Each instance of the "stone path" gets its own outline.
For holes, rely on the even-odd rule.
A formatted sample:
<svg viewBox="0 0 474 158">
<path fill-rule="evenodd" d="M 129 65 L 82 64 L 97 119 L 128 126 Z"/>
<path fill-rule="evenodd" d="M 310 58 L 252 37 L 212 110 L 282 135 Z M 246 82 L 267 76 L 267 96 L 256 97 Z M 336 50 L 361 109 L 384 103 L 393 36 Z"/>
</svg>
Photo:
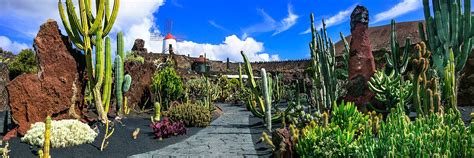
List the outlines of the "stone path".
<svg viewBox="0 0 474 158">
<path fill-rule="evenodd" d="M 257 157 L 257 153 L 254 147 L 249 127 L 249 116 L 251 113 L 240 107 L 223 104 L 218 105 L 221 107 L 224 113 L 219 118 L 212 122 L 210 126 L 200 131 L 196 134 L 183 141 L 158 150 L 130 156 L 132 158 L 144 158 L 167 157 L 226 157 Z"/>
</svg>

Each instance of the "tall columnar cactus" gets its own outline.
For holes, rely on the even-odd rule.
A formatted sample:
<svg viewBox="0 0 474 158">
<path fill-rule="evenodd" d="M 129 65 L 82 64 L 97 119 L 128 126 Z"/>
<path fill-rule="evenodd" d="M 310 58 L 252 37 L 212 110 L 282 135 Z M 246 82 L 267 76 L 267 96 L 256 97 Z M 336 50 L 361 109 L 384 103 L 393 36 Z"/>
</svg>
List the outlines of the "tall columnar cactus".
<svg viewBox="0 0 474 158">
<path fill-rule="evenodd" d="M 241 88 L 242 91 L 244 89 L 244 85 L 242 75 L 242 68 L 240 62 L 239 65 L 239 71 L 238 69 L 239 73 L 239 84 Z"/>
<path fill-rule="evenodd" d="M 115 63 L 115 88 L 117 104 L 118 111 L 118 115 L 121 116 L 123 113 L 123 93 L 127 92 L 128 91 L 130 87 L 131 81 L 132 80 L 130 75 L 124 75 L 123 68 L 124 65 L 121 57 L 120 56 L 116 56 Z"/>
<path fill-rule="evenodd" d="M 409 60 L 408 49 L 411 43 L 409 38 L 406 39 L 405 44 L 405 45 L 402 56 L 400 53 L 400 49 L 398 41 L 397 43 L 396 29 L 395 24 L 395 20 L 392 20 L 391 23 L 391 43 L 390 41 L 391 47 L 391 54 L 386 53 L 385 56 L 386 62 L 387 60 L 387 65 L 390 69 L 395 71 L 395 75 L 399 75 L 404 74 L 405 71 Z"/>
<path fill-rule="evenodd" d="M 262 83 L 263 86 L 262 91 L 263 95 L 266 109 L 265 114 L 265 118 L 266 126 L 268 131 L 271 131 L 271 122 L 272 124 L 271 117 L 271 96 L 270 91 L 271 83 L 269 83 L 268 76 L 265 69 L 263 68 L 261 69 Z"/>
<path fill-rule="evenodd" d="M 444 72 L 444 93 L 447 104 L 446 107 L 456 110 L 457 104 L 456 85 L 455 65 L 454 59 L 454 55 L 452 50 L 450 50 L 450 59 L 449 59 Z"/>
<path fill-rule="evenodd" d="M 106 114 L 103 105 L 103 99 L 109 98 L 110 96 L 102 98 L 101 93 L 102 83 L 104 79 L 104 62 L 107 63 L 107 60 L 113 60 L 110 58 L 103 59 L 103 54 L 102 39 L 108 35 L 116 19 L 119 8 L 120 0 L 115 0 L 114 2 L 112 12 L 109 8 L 109 0 L 96 0 L 96 15 L 94 16 L 92 12 L 92 4 L 91 0 L 78 0 L 79 4 L 79 9 L 80 17 L 77 16 L 76 9 L 72 1 L 73 0 L 66 0 L 66 4 L 67 16 L 65 13 L 63 4 L 61 0 L 58 0 L 58 7 L 61 19 L 69 38 L 77 48 L 83 50 L 86 57 L 86 65 L 88 78 L 90 85 L 89 87 L 94 99 L 95 105 L 99 115 L 99 119 L 103 121 L 107 120 Z M 96 45 L 96 58 L 94 63 L 92 56 L 93 45 Z"/>
<path fill-rule="evenodd" d="M 471 12 L 471 0 L 463 0 L 465 4 L 461 6 L 461 0 L 454 0 L 450 1 L 440 0 L 432 0 L 433 11 L 434 15 L 432 17 L 429 2 L 429 0 L 423 0 L 424 12 L 426 27 L 426 36 L 425 34 L 425 30 L 422 23 L 419 24 L 419 30 L 421 39 L 428 45 L 429 49 L 432 53 L 433 65 L 439 74 L 444 74 L 444 69 L 447 65 L 450 58 L 450 52 L 453 50 L 456 75 L 458 76 L 460 71 L 464 68 L 468 57 L 472 51 L 474 40 L 474 32 L 473 28 L 474 24 L 473 20 L 474 16 Z"/>
<path fill-rule="evenodd" d="M 45 122 L 45 130 L 44 139 L 43 150 L 43 154 L 42 158 L 50 158 L 50 147 L 51 139 L 50 141 L 51 135 L 51 123 L 52 121 L 50 116 L 47 116 Z"/>
<path fill-rule="evenodd" d="M 262 87 L 258 87 L 253 75 L 253 71 L 249 61 L 245 54 L 241 50 L 241 54 L 243 58 L 245 66 L 246 73 L 248 77 L 249 84 L 250 94 L 247 101 L 246 100 L 247 109 L 252 112 L 253 115 L 260 118 L 265 118 L 265 113 L 267 108 L 265 107 L 266 105 L 264 101 L 266 95 L 264 95 L 262 91 L 261 92 Z M 293 105 L 286 107 L 285 111 L 276 113 L 277 114 L 272 115 L 271 120 L 273 121 L 277 121 L 282 119 L 285 114 L 286 114 L 292 109 L 294 105 Z M 268 77 L 268 75 L 262 75 L 262 77 L 268 78 Z M 269 88 L 267 93 L 272 93 Z M 256 106 L 259 106 L 260 109 L 257 109 Z M 270 98 L 270 105 L 271 103 L 271 96 Z"/>
<path fill-rule="evenodd" d="M 312 40 L 309 44 L 311 52 L 312 64 L 313 76 L 312 74 L 314 85 L 316 86 L 317 90 L 316 98 L 318 98 L 318 107 L 323 107 L 329 110 L 332 106 L 332 103 L 337 99 L 336 86 L 337 83 L 335 75 L 335 48 L 333 43 L 331 39 L 327 36 L 326 27 L 324 21 L 322 21 L 323 27 L 320 31 L 320 33 L 318 33 L 314 25 L 314 16 L 315 15 L 311 14 L 311 22 Z"/>
<path fill-rule="evenodd" d="M 441 96 L 438 83 L 438 78 L 431 75 L 431 81 L 429 78 L 427 72 L 430 68 L 430 64 L 429 60 L 431 53 L 427 51 L 424 42 L 417 44 L 416 48 L 418 52 L 413 60 L 414 68 L 413 67 L 414 72 L 413 85 L 413 103 L 416 109 L 418 115 L 428 115 L 428 112 L 441 112 Z"/>
</svg>

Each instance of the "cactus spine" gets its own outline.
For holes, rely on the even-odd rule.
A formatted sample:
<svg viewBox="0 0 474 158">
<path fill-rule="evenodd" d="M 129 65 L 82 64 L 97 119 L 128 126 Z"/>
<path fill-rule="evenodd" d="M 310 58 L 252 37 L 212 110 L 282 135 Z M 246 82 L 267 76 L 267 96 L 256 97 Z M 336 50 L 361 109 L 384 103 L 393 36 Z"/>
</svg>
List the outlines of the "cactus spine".
<svg viewBox="0 0 474 158">
<path fill-rule="evenodd" d="M 428 115 L 428 111 L 433 112 L 441 112 L 441 95 L 439 91 L 438 81 L 437 77 L 432 76 L 431 80 L 428 79 L 427 72 L 431 66 L 429 60 L 431 53 L 425 49 L 427 48 L 423 42 L 415 46 L 418 52 L 416 58 L 412 60 L 414 64 L 413 93 L 413 103 L 416 109 L 418 115 Z"/>
<path fill-rule="evenodd" d="M 319 34 L 314 26 L 314 16 L 312 13 L 310 16 L 311 22 L 312 40 L 309 44 L 311 53 L 313 76 L 312 74 L 314 85 L 316 86 L 317 90 L 316 98 L 318 98 L 318 107 L 320 108 L 331 109 L 333 101 L 337 99 L 336 83 L 337 85 L 335 74 L 335 48 L 333 43 L 331 39 L 327 36 L 326 27 L 324 21 L 322 21 L 323 27 Z"/>
<path fill-rule="evenodd" d="M 433 54 L 432 58 L 434 62 L 433 65 L 439 74 L 444 74 L 444 69 L 450 59 L 450 51 L 453 50 L 456 76 L 463 69 L 472 50 L 474 34 L 473 27 L 473 22 L 474 16 L 471 12 L 471 0 L 464 0 L 464 4 L 461 8 L 461 0 L 446 1 L 438 0 L 433 0 L 432 3 L 434 16 L 431 16 L 429 0 L 423 0 L 424 13 L 426 24 L 426 36 L 422 23 L 419 24 L 419 30 L 421 39 L 428 45 L 429 49 Z"/>
<path fill-rule="evenodd" d="M 399 44 L 397 41 L 396 31 L 395 20 L 392 20 L 391 23 L 391 54 L 385 53 L 385 58 L 387 62 L 387 65 L 390 69 L 395 71 L 395 75 L 399 75 L 404 74 L 405 71 L 408 64 L 409 57 L 408 53 L 408 49 L 410 45 L 411 42 L 409 38 L 406 39 L 402 57 L 401 56 L 400 52 L 399 47 L 400 49 Z M 401 57 L 401 61 L 400 58 L 400 56 Z"/>
<path fill-rule="evenodd" d="M 271 118 L 271 96 L 270 91 L 271 89 L 269 85 L 272 85 L 269 82 L 266 71 L 263 67 L 261 70 L 261 74 L 263 82 L 263 90 L 262 88 L 264 100 L 266 106 L 265 116 L 265 120 L 268 132 L 269 131 L 271 131 L 272 126 L 271 128 L 272 123 Z"/>
<path fill-rule="evenodd" d="M 67 17 L 66 15 L 62 0 L 58 0 L 58 8 L 62 22 L 69 37 L 76 47 L 84 51 L 86 58 L 86 63 L 87 73 L 90 85 L 89 87 L 94 99 L 95 105 L 99 115 L 99 119 L 103 121 L 107 121 L 106 112 L 103 106 L 103 99 L 109 98 L 111 96 L 102 97 L 101 91 L 104 74 L 104 61 L 107 65 L 107 60 L 113 60 L 110 58 L 104 59 L 102 43 L 102 39 L 108 35 L 116 19 L 119 8 L 120 0 L 115 0 L 114 3 L 113 9 L 110 13 L 108 0 L 96 0 L 96 18 L 92 13 L 91 4 L 91 0 L 79 0 L 79 11 L 80 15 L 79 18 L 72 0 L 66 0 L 66 5 Z M 93 65 L 92 52 L 94 44 L 96 47 L 96 58 L 95 65 Z"/>
</svg>

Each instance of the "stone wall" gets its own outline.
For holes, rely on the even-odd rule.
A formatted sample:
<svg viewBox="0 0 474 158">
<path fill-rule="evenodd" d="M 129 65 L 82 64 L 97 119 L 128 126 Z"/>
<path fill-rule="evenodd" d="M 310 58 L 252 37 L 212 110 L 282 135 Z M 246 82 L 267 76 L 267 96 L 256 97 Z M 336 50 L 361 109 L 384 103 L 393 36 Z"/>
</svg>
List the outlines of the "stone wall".
<svg viewBox="0 0 474 158">
<path fill-rule="evenodd" d="M 9 80 L 9 72 L 6 64 L 0 63 L 0 111 L 4 111 L 8 109 L 9 100 L 8 97 L 8 93 L 6 89 L 6 85 L 8 84 Z"/>
</svg>

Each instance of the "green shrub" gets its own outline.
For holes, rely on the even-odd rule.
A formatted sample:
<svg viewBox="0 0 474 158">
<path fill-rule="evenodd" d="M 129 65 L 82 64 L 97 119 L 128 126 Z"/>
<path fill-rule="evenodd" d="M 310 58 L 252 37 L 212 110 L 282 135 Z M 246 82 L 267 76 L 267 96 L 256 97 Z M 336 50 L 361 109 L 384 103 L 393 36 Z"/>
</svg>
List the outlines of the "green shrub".
<svg viewBox="0 0 474 158">
<path fill-rule="evenodd" d="M 173 121 L 182 121 L 184 122 L 186 126 L 203 127 L 205 127 L 209 125 L 211 120 L 211 114 L 210 110 L 206 107 L 193 104 L 181 104 L 183 105 L 179 105 L 171 107 L 168 111 L 164 112 L 164 116 L 169 118 Z"/>
<path fill-rule="evenodd" d="M 15 56 L 11 51 L 3 50 L 1 47 L 0 50 L 0 63 L 9 63 Z"/>
<path fill-rule="evenodd" d="M 176 72 L 173 67 L 168 66 L 164 68 L 154 75 L 152 79 L 153 81 L 151 86 L 152 90 L 155 95 L 155 98 L 159 99 L 159 101 L 162 105 L 164 109 L 162 110 L 167 110 L 171 101 L 179 100 L 183 93 L 183 84 L 180 77 Z"/>
<path fill-rule="evenodd" d="M 125 61 L 128 62 L 135 62 L 142 63 L 143 65 L 144 61 L 144 57 L 143 57 L 139 55 L 135 52 L 128 51 L 126 54 Z"/>
<path fill-rule="evenodd" d="M 10 79 L 13 79 L 18 76 L 24 73 L 28 73 L 37 72 L 38 68 L 37 67 L 37 63 L 36 56 L 33 50 L 29 49 L 24 49 L 11 61 L 8 64 Z"/>
<path fill-rule="evenodd" d="M 298 154 L 302 157 L 473 157 L 473 152 L 471 148 L 473 144 L 471 127 L 466 127 L 458 112 L 451 109 L 448 110 L 446 114 L 437 113 L 433 113 L 427 116 L 420 116 L 413 123 L 405 113 L 403 106 L 399 105 L 389 114 L 386 122 L 374 123 L 377 119 L 372 120 L 368 118 L 376 115 L 373 113 L 369 116 L 352 109 L 355 107 L 351 104 L 346 104 L 333 109 L 331 120 L 328 126 L 318 124 L 313 122 L 302 130 L 297 143 L 295 147 Z"/>
<path fill-rule="evenodd" d="M 220 95 L 220 86 L 218 86 L 210 82 L 210 83 L 209 87 L 207 84 L 207 80 L 204 76 L 199 78 L 191 79 L 186 82 L 186 87 L 189 94 L 190 99 L 196 102 L 200 101 L 204 101 L 208 94 L 210 94 L 211 100 L 213 101 L 217 100 Z"/>
</svg>

